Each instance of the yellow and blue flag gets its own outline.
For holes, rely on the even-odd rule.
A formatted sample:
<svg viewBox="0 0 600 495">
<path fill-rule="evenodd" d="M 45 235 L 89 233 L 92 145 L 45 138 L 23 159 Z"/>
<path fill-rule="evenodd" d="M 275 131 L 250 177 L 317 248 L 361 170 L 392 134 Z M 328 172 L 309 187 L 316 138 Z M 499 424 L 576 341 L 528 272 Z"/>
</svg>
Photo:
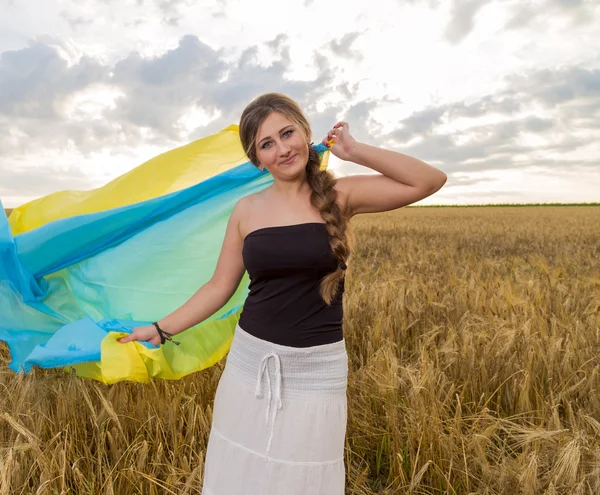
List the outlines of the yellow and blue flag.
<svg viewBox="0 0 600 495">
<path fill-rule="evenodd" d="M 227 222 L 235 203 L 244 196 L 260 191 L 272 183 L 272 175 L 259 170 L 247 160 L 240 142 L 237 125 L 232 125 L 217 133 L 160 155 L 98 189 L 87 191 L 62 191 L 36 200 L 14 209 L 8 220 L 0 202 L 0 339 L 8 344 L 11 354 L 10 368 L 16 372 L 27 372 L 33 367 L 74 369 L 78 375 L 109 383 L 125 380 L 147 382 L 150 378 L 177 379 L 215 364 L 227 353 L 248 289 L 249 280 L 246 273 L 235 293 L 224 307 L 205 321 L 177 336 L 182 345 L 156 347 L 144 341 L 121 344 L 116 341 L 134 328 L 162 318 L 176 309 L 212 277 L 224 238 Z M 314 147 L 322 155 L 322 168 L 327 166 L 328 148 L 320 144 Z"/>
</svg>

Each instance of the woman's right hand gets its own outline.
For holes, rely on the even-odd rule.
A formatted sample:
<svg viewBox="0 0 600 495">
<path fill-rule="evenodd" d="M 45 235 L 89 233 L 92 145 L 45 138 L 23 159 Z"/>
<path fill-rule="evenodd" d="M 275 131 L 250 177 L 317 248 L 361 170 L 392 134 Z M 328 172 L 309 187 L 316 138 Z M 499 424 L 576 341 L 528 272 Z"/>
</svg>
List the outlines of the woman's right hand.
<svg viewBox="0 0 600 495">
<path fill-rule="evenodd" d="M 159 346 L 161 342 L 161 339 L 156 328 L 152 324 L 147 326 L 142 326 L 134 328 L 131 334 L 124 337 L 118 340 L 121 343 L 126 343 L 132 341 L 148 341 L 154 345 Z"/>
</svg>

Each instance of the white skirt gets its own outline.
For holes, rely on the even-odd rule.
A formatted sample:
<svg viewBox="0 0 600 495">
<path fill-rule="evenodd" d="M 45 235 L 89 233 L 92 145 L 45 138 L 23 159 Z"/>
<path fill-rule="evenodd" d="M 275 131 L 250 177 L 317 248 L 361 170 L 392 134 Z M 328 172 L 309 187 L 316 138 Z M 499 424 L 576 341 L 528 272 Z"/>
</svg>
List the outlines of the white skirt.
<svg viewBox="0 0 600 495">
<path fill-rule="evenodd" d="M 250 335 L 238 325 L 215 396 L 212 425 L 206 455 L 202 495 L 343 495 L 345 484 L 344 446 L 347 418 L 347 391 L 348 359 L 344 340 L 329 344 L 305 348 L 292 347 L 275 344 Z"/>
</svg>

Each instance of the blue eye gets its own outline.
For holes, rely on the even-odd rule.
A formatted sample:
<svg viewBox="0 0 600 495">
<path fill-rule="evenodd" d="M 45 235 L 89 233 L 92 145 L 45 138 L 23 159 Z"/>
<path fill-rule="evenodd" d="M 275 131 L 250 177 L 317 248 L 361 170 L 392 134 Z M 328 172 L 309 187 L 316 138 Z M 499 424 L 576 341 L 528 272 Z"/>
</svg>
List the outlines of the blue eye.
<svg viewBox="0 0 600 495">
<path fill-rule="evenodd" d="M 293 133 L 294 131 L 295 130 L 291 129 L 286 131 L 282 134 L 283 137 L 287 137 Z M 261 149 L 264 149 L 268 147 L 267 145 L 273 144 L 270 142 L 272 141 L 267 141 L 261 145 Z"/>
</svg>

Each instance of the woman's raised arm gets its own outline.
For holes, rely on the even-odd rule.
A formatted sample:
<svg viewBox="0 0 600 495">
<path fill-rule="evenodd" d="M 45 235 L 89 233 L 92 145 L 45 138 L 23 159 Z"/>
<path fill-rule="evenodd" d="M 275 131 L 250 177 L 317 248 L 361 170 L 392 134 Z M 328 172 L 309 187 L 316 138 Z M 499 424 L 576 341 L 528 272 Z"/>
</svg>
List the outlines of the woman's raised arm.
<svg viewBox="0 0 600 495">
<path fill-rule="evenodd" d="M 372 146 L 358 142 L 350 135 L 347 123 L 338 122 L 323 141 L 324 145 L 334 141 L 330 148 L 332 153 L 340 159 L 354 162 L 380 173 L 371 175 L 357 175 L 339 178 L 335 187 L 345 196 L 351 214 L 382 212 L 399 208 L 423 199 L 438 191 L 446 183 L 447 177 L 445 173 L 414 157 L 397 152 Z"/>
</svg>

